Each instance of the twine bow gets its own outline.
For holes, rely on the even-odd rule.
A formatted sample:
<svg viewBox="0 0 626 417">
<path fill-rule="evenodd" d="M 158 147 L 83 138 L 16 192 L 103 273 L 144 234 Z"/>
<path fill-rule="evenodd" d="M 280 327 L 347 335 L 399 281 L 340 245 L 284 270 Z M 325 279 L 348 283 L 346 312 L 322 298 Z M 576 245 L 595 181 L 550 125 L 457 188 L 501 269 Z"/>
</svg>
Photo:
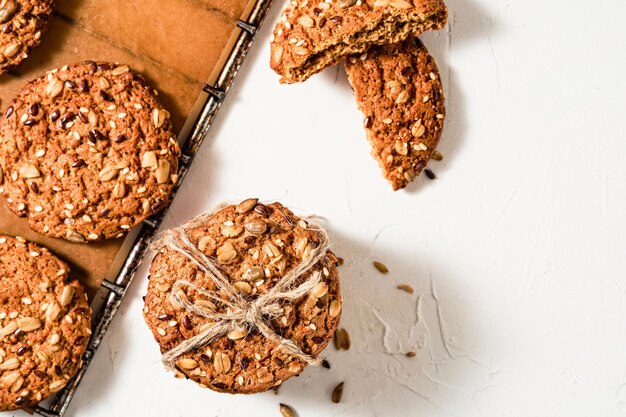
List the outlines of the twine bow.
<svg viewBox="0 0 626 417">
<path fill-rule="evenodd" d="M 255 327 L 266 339 L 276 342 L 289 354 L 312 365 L 318 365 L 321 361 L 305 353 L 291 340 L 278 335 L 268 323 L 281 315 L 283 311 L 282 304 L 286 301 L 293 301 L 311 292 L 321 280 L 320 270 L 313 270 L 306 280 L 298 284 L 299 278 L 310 271 L 321 260 L 325 257 L 329 247 L 328 237 L 324 230 L 316 226 L 311 227 L 320 235 L 320 243 L 311 252 L 311 256 L 289 272 L 269 291 L 253 300 L 245 299 L 222 273 L 217 265 L 191 242 L 187 234 L 188 230 L 206 223 L 214 213 L 208 213 L 197 217 L 180 227 L 163 232 L 155 244 L 156 249 L 167 247 L 183 255 L 191 261 L 215 283 L 217 290 L 211 291 L 201 288 L 186 280 L 176 280 L 172 287 L 169 297 L 170 303 L 194 315 L 204 317 L 212 321 L 202 332 L 186 340 L 163 354 L 162 361 L 167 368 L 172 370 L 178 357 L 188 352 L 207 345 L 216 339 L 234 330 L 243 330 L 248 332 Z M 204 305 L 200 306 L 189 302 L 183 290 L 185 288 L 195 291 L 204 296 L 216 306 L 215 308 Z M 226 307 L 225 313 L 217 310 L 219 305 Z"/>
</svg>

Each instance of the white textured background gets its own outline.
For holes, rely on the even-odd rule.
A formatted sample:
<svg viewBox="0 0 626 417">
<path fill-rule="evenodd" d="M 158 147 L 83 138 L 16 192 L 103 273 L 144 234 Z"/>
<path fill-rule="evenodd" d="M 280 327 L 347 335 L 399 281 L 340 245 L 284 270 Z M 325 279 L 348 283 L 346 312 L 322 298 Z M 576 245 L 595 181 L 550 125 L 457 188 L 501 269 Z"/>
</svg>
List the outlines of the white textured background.
<svg viewBox="0 0 626 417">
<path fill-rule="evenodd" d="M 447 30 L 422 37 L 438 61 L 447 92 L 448 116 L 440 149 L 446 159 L 431 164 L 439 179 L 433 182 L 422 176 L 407 191 L 392 193 L 369 154 L 360 117 L 342 68 L 332 68 L 301 85 L 281 86 L 269 67 L 268 37 L 281 5 L 276 4 L 167 218 L 166 226 L 177 225 L 225 200 L 256 196 L 266 200 L 278 199 L 300 212 L 322 215 L 331 232 L 336 253 L 347 260 L 341 271 L 345 303 L 342 324 L 352 335 L 353 347 L 349 352 L 326 350 L 333 369 L 311 369 L 284 384 L 278 396 L 271 393 L 244 397 L 217 394 L 166 373 L 159 362 L 158 350 L 141 316 L 147 265 L 141 267 L 129 294 L 70 409 L 71 416 L 278 416 L 278 401 L 292 405 L 302 417 L 351 416 L 533 416 L 626 416 L 626 403 L 626 35 L 626 0 L 449 0 L 450 22 Z M 340 381 L 346 381 L 343 403 L 330 404 L 330 391 Z M 370 265 L 373 258 L 387 264 L 392 272 L 383 277 Z M 413 296 L 394 289 L 398 283 L 409 283 L 417 289 Z M 415 349 L 419 356 L 409 360 L 402 353 Z"/>
</svg>

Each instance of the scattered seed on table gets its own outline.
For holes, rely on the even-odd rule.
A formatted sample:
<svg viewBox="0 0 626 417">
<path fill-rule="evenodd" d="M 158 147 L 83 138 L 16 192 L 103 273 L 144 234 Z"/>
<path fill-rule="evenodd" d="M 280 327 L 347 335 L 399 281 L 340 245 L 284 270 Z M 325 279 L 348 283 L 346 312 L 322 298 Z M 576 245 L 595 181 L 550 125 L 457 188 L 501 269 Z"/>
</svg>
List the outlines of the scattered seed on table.
<svg viewBox="0 0 626 417">
<path fill-rule="evenodd" d="M 296 414 L 292 407 L 288 405 L 281 403 L 279 405 L 279 409 L 283 417 L 296 417 Z"/>
<path fill-rule="evenodd" d="M 321 366 L 327 369 L 331 369 L 331 368 L 330 364 L 328 360 L 323 360 L 321 365 L 323 365 Z"/>
<path fill-rule="evenodd" d="M 334 345 L 337 350 L 349 350 L 351 344 L 349 334 L 344 328 L 340 328 L 335 331 L 334 337 Z"/>
<path fill-rule="evenodd" d="M 436 179 L 437 178 L 434 172 L 429 169 L 425 169 L 424 172 L 427 177 L 432 180 Z"/>
<path fill-rule="evenodd" d="M 414 291 L 413 287 L 407 284 L 401 284 L 397 285 L 397 287 L 398 289 L 406 292 L 412 294 L 414 293 Z"/>
<path fill-rule="evenodd" d="M 383 274 L 387 274 L 389 271 L 389 270 L 386 265 L 380 262 L 374 260 L 373 265 L 377 270 Z"/>
<path fill-rule="evenodd" d="M 433 152 L 431 156 L 431 160 L 432 159 L 436 161 L 440 161 L 443 159 L 443 155 L 438 151 L 437 150 L 433 151 Z"/>
<path fill-rule="evenodd" d="M 344 382 L 340 382 L 334 389 L 331 396 L 331 399 L 333 403 L 339 403 L 341 400 L 343 393 Z"/>
<path fill-rule="evenodd" d="M 406 356 L 410 358 L 412 358 L 416 356 L 416 352 L 412 351 L 410 351 L 406 353 Z"/>
</svg>

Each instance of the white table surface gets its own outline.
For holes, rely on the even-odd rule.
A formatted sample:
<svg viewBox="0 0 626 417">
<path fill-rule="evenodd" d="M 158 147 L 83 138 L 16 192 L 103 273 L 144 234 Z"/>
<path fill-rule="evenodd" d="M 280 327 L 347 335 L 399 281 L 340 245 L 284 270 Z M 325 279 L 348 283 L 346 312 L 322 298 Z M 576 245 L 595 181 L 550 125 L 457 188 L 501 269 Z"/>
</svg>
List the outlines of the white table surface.
<svg viewBox="0 0 626 417">
<path fill-rule="evenodd" d="M 439 178 L 432 182 L 422 175 L 407 191 L 393 193 L 370 155 L 356 106 L 342 67 L 332 68 L 300 85 L 282 87 L 269 67 L 269 34 L 280 9 L 274 7 L 164 223 L 173 227 L 225 200 L 234 201 L 250 196 L 281 201 L 301 213 L 315 213 L 325 219 L 336 253 L 347 261 L 340 271 L 345 300 L 342 324 L 352 335 L 350 351 L 326 350 L 332 369 L 310 369 L 282 386 L 279 395 L 232 396 L 215 393 L 168 374 L 160 364 L 158 349 L 142 317 L 142 296 L 146 292 L 147 263 L 141 268 L 70 409 L 69 416 L 279 416 L 278 402 L 290 403 L 302 417 L 351 416 L 533 416 L 626 416 L 626 54 L 626 0 L 448 0 L 451 20 L 446 30 L 422 36 L 437 60 L 446 89 L 448 115 L 440 149 L 446 159 L 429 164 Z M 346 381 L 342 404 L 331 404 L 330 391 L 340 381 Z M 387 263 L 391 272 L 384 277 L 371 266 L 372 259 Z M 409 283 L 417 290 L 412 296 L 394 288 L 398 283 Z M 414 359 L 403 356 L 409 350 L 418 351 Z"/>
</svg>

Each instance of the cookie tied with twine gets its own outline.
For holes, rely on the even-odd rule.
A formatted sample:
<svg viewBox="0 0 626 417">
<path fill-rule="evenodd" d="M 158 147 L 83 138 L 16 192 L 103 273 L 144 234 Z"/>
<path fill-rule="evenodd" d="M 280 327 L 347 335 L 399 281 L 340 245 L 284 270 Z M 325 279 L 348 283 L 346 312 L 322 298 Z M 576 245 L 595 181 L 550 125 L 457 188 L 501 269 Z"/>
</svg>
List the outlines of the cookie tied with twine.
<svg viewBox="0 0 626 417">
<path fill-rule="evenodd" d="M 218 391 L 237 393 L 249 393 L 265 391 L 300 373 L 306 365 L 320 363 L 319 355 L 331 340 L 338 323 L 341 309 L 341 298 L 335 257 L 329 250 L 328 236 L 322 228 L 297 217 L 288 209 L 278 203 L 262 204 L 255 199 L 248 199 L 237 205 L 228 205 L 214 212 L 199 216 L 182 226 L 162 233 L 154 246 L 158 251 L 151 266 L 148 293 L 145 299 L 144 316 L 161 348 L 165 367 L 177 370 L 202 385 Z"/>
</svg>

